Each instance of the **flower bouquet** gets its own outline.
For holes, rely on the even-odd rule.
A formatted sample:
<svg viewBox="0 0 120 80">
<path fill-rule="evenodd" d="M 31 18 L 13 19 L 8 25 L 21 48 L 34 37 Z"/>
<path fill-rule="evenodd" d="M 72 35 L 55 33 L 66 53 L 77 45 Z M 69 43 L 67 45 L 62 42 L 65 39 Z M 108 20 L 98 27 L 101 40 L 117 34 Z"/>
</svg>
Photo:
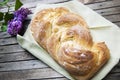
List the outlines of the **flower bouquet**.
<svg viewBox="0 0 120 80">
<path fill-rule="evenodd" d="M 27 17 L 28 14 L 31 14 L 31 11 L 27 8 L 23 8 L 20 6 L 24 5 L 19 1 L 21 0 L 16 0 L 15 5 L 15 11 L 12 13 L 11 14 L 9 10 L 11 6 L 6 3 L 10 0 L 5 0 L 4 2 L 0 3 L 0 6 L 2 6 L 6 5 L 8 7 L 8 11 L 5 13 L 0 12 L 1 19 L 0 17 L 0 19 L 1 23 L 0 21 L 1 25 L 1 31 L 7 31 L 11 36 L 15 36 L 20 33 L 21 33 L 22 28 L 23 24 L 23 23 Z"/>
</svg>

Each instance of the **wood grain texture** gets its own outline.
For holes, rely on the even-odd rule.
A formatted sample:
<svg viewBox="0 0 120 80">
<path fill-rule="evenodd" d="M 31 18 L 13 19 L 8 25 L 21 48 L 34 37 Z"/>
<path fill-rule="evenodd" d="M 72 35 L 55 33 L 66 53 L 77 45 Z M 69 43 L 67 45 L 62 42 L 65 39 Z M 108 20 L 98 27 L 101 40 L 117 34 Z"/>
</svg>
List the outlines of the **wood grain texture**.
<svg viewBox="0 0 120 80">
<path fill-rule="evenodd" d="M 3 53 L 3 54 L 8 53 L 17 52 L 22 51 L 26 51 L 21 47 L 19 47 L 21 46 L 17 44 L 15 45 L 10 45 L 0 46 L 0 54 Z"/>
<path fill-rule="evenodd" d="M 107 0 L 93 0 L 95 1 L 91 2 L 91 4 L 95 3 L 96 2 L 102 2 Z"/>
<path fill-rule="evenodd" d="M 44 79 L 49 78 L 51 78 L 64 77 L 58 73 L 50 68 L 46 68 L 44 69 L 33 69 L 21 70 L 13 71 L 3 72 L 1 73 L 0 71 L 0 80 L 4 80 L 2 79 L 7 80 L 20 80 L 33 79 L 42 79 L 46 78 Z"/>
<path fill-rule="evenodd" d="M 110 74 L 106 76 L 103 80 L 119 80 L 120 76 L 120 73 L 113 73 L 115 74 Z"/>
<path fill-rule="evenodd" d="M 120 27 L 120 22 L 116 22 L 114 23 Z"/>
<path fill-rule="evenodd" d="M 103 2 L 92 4 L 86 5 L 89 7 L 95 10 L 99 9 L 110 8 L 115 7 L 119 7 L 120 5 L 120 0 L 105 0 L 107 1 Z"/>
<path fill-rule="evenodd" d="M 49 67 L 43 63 L 39 60 L 29 60 L 31 61 L 27 60 L 29 61 L 22 61 L 12 62 L 0 63 L 0 72 L 3 71 L 8 71 L 19 70 L 32 69 L 38 68 L 42 68 Z"/>
<path fill-rule="evenodd" d="M 120 21 L 120 14 L 116 14 L 114 15 L 106 15 L 102 17 L 104 17 L 110 21 L 112 22 L 116 22 Z"/>
<path fill-rule="evenodd" d="M 0 63 L 3 62 L 1 63 L 8 62 L 20 61 L 31 60 L 35 60 L 36 58 L 28 52 L 26 51 L 20 51 L 22 52 L 18 52 L 6 54 L 0 54 Z"/>
<path fill-rule="evenodd" d="M 0 32 L 0 80 L 27 80 L 25 79 L 32 80 L 36 79 L 39 80 L 69 80 L 54 70 L 50 68 L 45 64 L 44 63 L 33 56 L 28 52 L 22 48 L 18 44 L 15 37 L 11 37 L 7 32 Z M 91 3 L 87 3 L 86 5 L 91 8 L 98 13 L 103 16 L 107 19 L 114 23 L 120 27 L 120 0 L 95 0 L 95 1 Z M 110 72 L 103 80 L 119 80 L 120 76 L 120 60 L 119 62 Z M 28 0 L 33 2 L 29 3 L 26 3 L 29 1 L 25 0 L 20 0 L 23 1 L 26 5 L 24 6 L 26 6 L 33 11 L 34 10 L 36 5 L 38 2 L 38 0 Z M 0 11 L 6 12 L 7 9 L 4 5 L 1 9 L 0 7 Z M 24 25 L 26 28 L 29 23 L 29 21 L 26 21 L 24 24 Z M 48 1 L 50 2 L 50 0 L 39 0 L 40 3 Z M 12 0 L 9 4 L 15 5 L 13 4 L 16 2 L 12 2 L 16 0 Z M 13 6 L 11 9 L 10 7 L 10 12 L 13 12 L 14 8 Z M 60 1 L 62 0 L 59 0 Z"/>
<path fill-rule="evenodd" d="M 120 7 L 112 7 L 114 8 L 109 8 L 97 10 L 95 11 L 101 15 L 105 16 L 106 15 L 111 15 L 120 14 Z"/>
<path fill-rule="evenodd" d="M 86 4 L 86 6 L 90 7 L 91 9 L 95 9 L 96 10 L 96 9 L 101 9 L 102 8 L 102 9 L 105 9 L 105 8 L 115 7 L 116 5 L 117 7 L 120 6 L 119 2 L 120 2 L 119 0 L 117 0 L 117 2 L 116 1 L 113 2 L 113 1 L 110 0 L 96 0 L 92 3 L 91 4 Z M 53 2 L 50 1 L 47 2 L 46 1 L 38 0 L 32 2 L 28 2 L 29 1 L 23 0 L 23 3 L 24 4 L 23 7 L 25 7 L 30 9 L 30 8 L 33 8 L 34 9 L 38 3 L 50 3 L 51 2 L 51 3 L 54 3 L 54 0 L 53 0 Z M 6 12 L 7 11 L 7 8 L 5 7 L 0 9 L 1 12 Z M 12 7 L 9 10 L 12 12 L 14 11 L 14 7 Z M 14 2 L 10 2 L 10 4 L 14 4 Z M 61 1 L 56 0 L 56 2 L 61 2 Z M 63 0 L 63 1 L 70 1 L 70 0 Z M 111 4 L 113 4 L 111 5 Z M 31 1 L 32 1 L 32 0 Z M 117 2 L 118 2 L 118 3 Z M 116 4 L 117 3 L 117 4 Z M 110 4 L 110 5 L 109 5 Z"/>
<path fill-rule="evenodd" d="M 112 22 L 116 22 L 120 21 L 120 14 L 116 14 L 114 15 L 106 15 L 102 17 L 104 17 L 110 21 Z"/>
<path fill-rule="evenodd" d="M 41 80 L 68 80 L 68 79 L 60 77 L 56 77 L 58 78 L 46 79 L 38 79 Z"/>
<path fill-rule="evenodd" d="M 12 37 L 8 38 L 0 39 L 0 46 L 4 45 L 15 44 L 17 43 L 17 41 L 15 37 Z"/>
<path fill-rule="evenodd" d="M 1 39 L 8 37 L 12 37 L 6 32 L 0 32 L 0 39 Z"/>
</svg>

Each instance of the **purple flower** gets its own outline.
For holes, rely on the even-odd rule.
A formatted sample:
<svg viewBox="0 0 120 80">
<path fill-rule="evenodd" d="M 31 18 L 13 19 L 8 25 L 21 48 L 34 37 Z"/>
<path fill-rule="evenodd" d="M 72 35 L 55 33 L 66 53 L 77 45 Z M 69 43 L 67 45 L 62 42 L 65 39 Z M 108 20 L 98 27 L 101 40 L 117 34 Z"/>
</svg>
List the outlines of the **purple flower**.
<svg viewBox="0 0 120 80">
<path fill-rule="evenodd" d="M 18 20 L 14 20 L 14 19 L 10 21 L 9 20 L 7 32 L 11 35 L 14 36 L 18 34 L 22 28 L 22 22 Z"/>
<path fill-rule="evenodd" d="M 24 21 L 28 14 L 32 13 L 31 12 L 28 8 L 22 8 L 14 12 L 14 17 L 17 17 L 19 20 Z"/>
<path fill-rule="evenodd" d="M 22 22 L 24 21 L 28 14 L 32 13 L 31 12 L 28 8 L 22 8 L 14 12 L 14 19 L 10 20 L 8 23 L 8 27 L 7 31 L 10 35 L 14 36 L 18 34 L 18 32 L 19 34 L 22 28 Z"/>
</svg>

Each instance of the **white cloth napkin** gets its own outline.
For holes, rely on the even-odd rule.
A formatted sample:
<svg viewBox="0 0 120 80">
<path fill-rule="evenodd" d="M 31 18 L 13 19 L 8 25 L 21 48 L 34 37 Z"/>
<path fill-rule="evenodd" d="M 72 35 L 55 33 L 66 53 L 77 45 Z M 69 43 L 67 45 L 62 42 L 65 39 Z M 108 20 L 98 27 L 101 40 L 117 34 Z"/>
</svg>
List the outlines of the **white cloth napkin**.
<svg viewBox="0 0 120 80">
<path fill-rule="evenodd" d="M 110 50 L 110 54 L 111 56 L 109 62 L 92 78 L 92 80 L 100 80 L 104 78 L 110 71 L 119 61 L 120 57 L 120 39 L 119 35 L 120 33 L 120 29 L 114 24 L 104 18 L 97 13 L 95 12 L 91 9 L 84 5 L 78 1 L 77 0 L 73 0 L 68 2 L 56 4 L 38 4 L 36 8 L 34 15 L 33 13 L 33 18 L 35 14 L 41 10 L 47 8 L 64 7 L 68 8 L 69 10 L 82 16 L 85 20 L 89 26 L 92 36 L 94 41 L 104 41 L 107 45 Z M 61 67 L 52 59 L 48 53 L 37 44 L 33 38 L 30 30 L 29 27 L 28 28 L 24 36 L 23 37 L 19 35 L 17 36 L 19 44 L 24 48 L 30 52 L 32 54 L 47 64 L 61 74 L 68 78 L 72 80 L 74 80 L 70 74 Z M 47 57 L 47 61 L 46 59 Z"/>
</svg>

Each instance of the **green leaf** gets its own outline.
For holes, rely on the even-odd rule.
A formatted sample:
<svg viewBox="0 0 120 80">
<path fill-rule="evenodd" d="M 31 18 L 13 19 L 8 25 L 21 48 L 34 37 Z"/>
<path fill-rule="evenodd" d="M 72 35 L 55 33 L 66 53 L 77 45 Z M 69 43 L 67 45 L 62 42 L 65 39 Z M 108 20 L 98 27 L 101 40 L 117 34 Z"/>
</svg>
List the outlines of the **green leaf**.
<svg viewBox="0 0 120 80">
<path fill-rule="evenodd" d="M 7 12 L 5 15 L 4 20 L 5 20 L 5 24 L 7 24 L 9 20 L 13 18 L 13 14 L 11 14 Z"/>
<path fill-rule="evenodd" d="M 0 2 L 0 6 L 2 6 L 6 4 L 8 4 L 6 3 L 10 0 L 5 0 L 2 2 Z"/>
<path fill-rule="evenodd" d="M 0 21 L 4 20 L 3 19 L 4 13 L 0 12 Z"/>
<path fill-rule="evenodd" d="M 2 25 L 1 29 L 3 32 L 7 31 L 7 25 Z"/>
<path fill-rule="evenodd" d="M 21 0 L 16 0 L 15 6 L 15 10 L 18 10 L 23 4 L 19 1 Z"/>
</svg>

